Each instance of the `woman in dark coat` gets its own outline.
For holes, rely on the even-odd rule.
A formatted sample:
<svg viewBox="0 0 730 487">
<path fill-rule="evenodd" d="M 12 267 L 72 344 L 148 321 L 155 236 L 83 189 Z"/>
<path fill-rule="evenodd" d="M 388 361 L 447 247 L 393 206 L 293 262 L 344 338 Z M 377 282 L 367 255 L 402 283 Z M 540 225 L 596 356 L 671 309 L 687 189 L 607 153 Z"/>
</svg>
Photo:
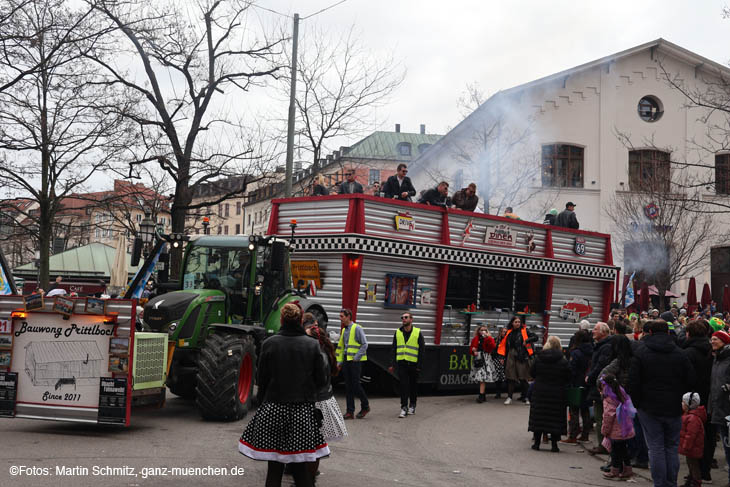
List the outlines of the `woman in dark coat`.
<svg viewBox="0 0 730 487">
<path fill-rule="evenodd" d="M 281 309 L 281 328 L 278 334 L 268 339 L 263 343 L 257 369 L 258 394 L 261 404 L 252 420 L 248 424 L 239 441 L 239 452 L 253 459 L 268 461 L 268 470 L 265 486 L 270 487 L 280 486 L 285 464 L 292 464 L 292 471 L 297 487 L 314 485 L 310 472 L 314 463 L 321 458 L 329 455 L 329 448 L 323 437 L 315 411 L 318 390 L 326 385 L 327 380 L 325 363 L 318 342 L 307 336 L 302 326 L 302 310 L 297 304 L 288 303 Z"/>
<path fill-rule="evenodd" d="M 569 368 L 571 373 L 570 384 L 573 387 L 581 387 L 585 386 L 585 378 L 590 365 L 593 351 L 592 334 L 587 330 L 580 330 L 576 332 L 571 340 L 572 346 L 569 352 Z M 586 398 L 580 406 L 570 406 L 570 417 L 568 438 L 563 442 L 568 443 L 577 443 L 580 426 L 579 418 L 582 419 L 582 428 L 580 441 L 588 441 L 589 436 L 589 432 L 592 426 L 590 411 L 590 403 Z"/>
<path fill-rule="evenodd" d="M 567 387 L 570 377 L 570 371 L 568 363 L 563 354 L 559 338 L 550 335 L 542 351 L 538 353 L 536 359 L 531 367 L 530 373 L 535 378 L 530 409 L 528 431 L 533 432 L 534 442 L 532 449 L 539 450 L 540 442 L 543 433 L 551 434 L 552 452 L 559 452 L 558 443 L 560 436 L 566 434 L 567 426 L 566 412 L 567 402 Z"/>
</svg>

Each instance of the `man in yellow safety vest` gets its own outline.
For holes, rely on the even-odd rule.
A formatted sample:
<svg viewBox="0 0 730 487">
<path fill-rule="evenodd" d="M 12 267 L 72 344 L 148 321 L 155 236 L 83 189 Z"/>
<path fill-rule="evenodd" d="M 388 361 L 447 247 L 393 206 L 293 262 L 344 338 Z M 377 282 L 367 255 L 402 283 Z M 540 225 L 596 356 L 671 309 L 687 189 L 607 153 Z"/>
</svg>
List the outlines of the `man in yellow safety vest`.
<svg viewBox="0 0 730 487">
<path fill-rule="evenodd" d="M 388 368 L 392 374 L 397 366 L 397 375 L 400 383 L 401 407 L 399 418 L 404 418 L 409 414 L 414 415 L 417 401 L 417 381 L 424 355 L 425 343 L 420 328 L 413 327 L 413 315 L 409 312 L 404 312 L 401 317 L 402 325 L 394 334 L 393 342 L 392 365 Z"/>
<path fill-rule="evenodd" d="M 344 377 L 346 392 L 346 412 L 343 416 L 344 419 L 353 419 L 355 407 L 354 396 L 359 397 L 361 404 L 361 409 L 356 417 L 362 420 L 370 411 L 369 402 L 360 382 L 362 362 L 367 360 L 366 350 L 368 346 L 363 327 L 352 321 L 352 311 L 348 309 L 342 309 L 340 313 L 341 331 L 336 353 L 336 358 Z"/>
</svg>

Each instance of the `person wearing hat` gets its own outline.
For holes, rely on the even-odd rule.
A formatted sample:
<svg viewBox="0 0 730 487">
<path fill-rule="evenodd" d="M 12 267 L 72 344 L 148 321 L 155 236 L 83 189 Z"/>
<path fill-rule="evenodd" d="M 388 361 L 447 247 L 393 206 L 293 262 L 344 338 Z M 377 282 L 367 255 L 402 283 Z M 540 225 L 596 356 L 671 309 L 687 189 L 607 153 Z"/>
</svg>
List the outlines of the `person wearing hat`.
<svg viewBox="0 0 730 487">
<path fill-rule="evenodd" d="M 575 207 L 575 203 L 569 201 L 566 205 L 564 210 L 557 216 L 556 222 L 556 226 L 569 228 L 574 229 L 579 229 L 579 223 L 576 216 L 574 211 Z"/>
<path fill-rule="evenodd" d="M 715 331 L 712 335 L 710 341 L 715 356 L 712 367 L 710 383 L 710 394 L 707 405 L 710 417 L 709 421 L 713 426 L 720 433 L 726 459 L 730 459 L 730 447 L 727 422 L 725 418 L 730 414 L 730 380 L 730 335 L 723 331 Z M 707 451 L 705 457 L 709 456 Z"/>
<path fill-rule="evenodd" d="M 684 413 L 682 417 L 682 428 L 680 438 L 680 442 L 679 453 L 686 457 L 689 474 L 687 481 L 684 485 L 692 487 L 698 487 L 702 485 L 702 478 L 700 466 L 701 460 L 703 455 L 705 431 L 704 424 L 706 422 L 707 416 L 704 406 L 700 405 L 700 398 L 698 393 L 694 392 L 687 392 L 682 399 L 682 406 Z"/>
<path fill-rule="evenodd" d="M 558 213 L 557 209 L 553 208 L 551 208 L 547 214 L 546 213 L 545 218 L 543 222 L 544 225 L 556 225 L 556 220 Z"/>
</svg>

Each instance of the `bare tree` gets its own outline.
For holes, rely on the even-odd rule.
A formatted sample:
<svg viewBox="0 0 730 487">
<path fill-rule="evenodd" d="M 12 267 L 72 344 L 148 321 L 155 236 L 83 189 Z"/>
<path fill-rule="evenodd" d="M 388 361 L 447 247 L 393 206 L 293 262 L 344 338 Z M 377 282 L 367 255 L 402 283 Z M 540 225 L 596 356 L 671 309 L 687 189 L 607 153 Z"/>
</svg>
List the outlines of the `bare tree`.
<svg viewBox="0 0 730 487">
<path fill-rule="evenodd" d="M 143 0 L 88 0 L 118 28 L 118 36 L 110 38 L 107 52 L 99 50 L 93 59 L 114 78 L 115 83 L 125 87 L 131 99 L 139 101 L 135 108 L 121 113 L 136 125 L 139 143 L 130 162 L 130 175 L 138 165 L 156 161 L 175 184 L 172 212 L 172 232 L 184 232 L 186 212 L 197 207 L 212 205 L 245 191 L 246 181 L 234 191 L 225 191 L 216 198 L 196 205 L 192 205 L 193 187 L 224 177 L 253 173 L 243 168 L 255 155 L 228 113 L 222 97 L 228 90 L 237 90 L 242 93 L 276 75 L 280 67 L 272 62 L 281 40 L 258 39 L 256 34 L 249 29 L 247 15 L 251 3 L 243 0 L 201 0 L 192 6 L 171 0 L 151 3 Z M 120 60 L 120 53 L 130 57 L 141 67 L 138 71 L 127 69 Z M 174 251 L 172 269 L 175 277 L 181 256 Z"/>
<path fill-rule="evenodd" d="M 48 259 L 54 233 L 54 224 L 63 199 L 74 192 L 81 190 L 95 172 L 108 166 L 125 142 L 123 123 L 119 116 L 110 110 L 110 105 L 119 106 L 113 87 L 98 84 L 100 80 L 85 57 L 104 30 L 89 9 L 70 8 L 61 0 L 34 0 L 18 6 L 13 12 L 12 21 L 0 23 L 0 38 L 5 40 L 0 70 L 15 80 L 5 84 L 0 99 L 0 181 L 6 194 L 14 198 L 23 194 L 37 204 L 20 208 L 19 221 L 24 221 L 20 228 L 37 243 L 40 254 L 39 281 L 44 288 L 49 278 Z"/>
<path fill-rule="evenodd" d="M 541 164 L 540 153 L 536 150 L 533 138 L 535 121 L 532 117 L 516 119 L 511 99 L 498 93 L 487 99 L 477 84 L 468 85 L 456 104 L 467 119 L 454 131 L 458 132 L 449 142 L 449 153 L 452 159 L 448 167 L 434 167 L 424 168 L 433 182 L 454 179 L 455 172 L 461 179 L 474 178 L 484 205 L 485 213 L 502 213 L 506 207 L 519 207 L 529 202 L 536 213 L 525 217 L 531 220 L 539 218 L 552 206 L 560 191 L 560 186 L 550 187 L 548 192 L 540 186 Z"/>
<path fill-rule="evenodd" d="M 618 248 L 618 256 L 623 259 L 626 275 L 637 272 L 637 279 L 656 285 L 663 306 L 665 294 L 675 283 L 697 273 L 707 266 L 710 249 L 705 243 L 717 237 L 712 215 L 706 212 L 707 205 L 697 193 L 698 189 L 688 190 L 687 177 L 678 171 L 670 182 L 662 176 L 641 178 L 640 186 L 629 191 L 617 191 L 603 210 L 614 224 L 614 235 L 623 246 Z"/>
<path fill-rule="evenodd" d="M 313 166 L 312 176 L 316 174 L 322 154 L 331 149 L 326 145 L 334 139 L 357 136 L 373 129 L 375 109 L 384 104 L 404 80 L 405 72 L 392 57 L 375 57 L 359 42 L 356 30 L 352 27 L 338 38 L 313 27 L 301 40 L 297 65 L 297 91 L 296 95 L 297 129 L 299 148 L 310 153 Z M 290 77 L 282 75 L 281 90 L 288 100 Z"/>
</svg>

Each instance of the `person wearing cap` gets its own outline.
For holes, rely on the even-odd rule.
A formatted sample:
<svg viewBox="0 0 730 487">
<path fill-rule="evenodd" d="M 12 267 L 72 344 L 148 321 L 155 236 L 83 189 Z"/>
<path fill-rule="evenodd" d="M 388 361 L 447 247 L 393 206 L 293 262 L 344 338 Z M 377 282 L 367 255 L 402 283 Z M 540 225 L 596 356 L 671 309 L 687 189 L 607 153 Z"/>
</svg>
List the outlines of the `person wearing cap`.
<svg viewBox="0 0 730 487">
<path fill-rule="evenodd" d="M 628 391 L 637 409 L 649 451 L 649 460 L 652 478 L 655 486 L 677 485 L 679 466 L 678 450 L 682 423 L 681 399 L 685 392 L 691 391 L 695 384 L 695 371 L 689 359 L 675 343 L 669 333 L 667 322 L 663 320 L 654 320 L 648 323 L 649 335 L 635 351 L 629 371 Z"/>
<path fill-rule="evenodd" d="M 546 212 L 545 218 L 543 222 L 544 225 L 556 225 L 556 220 L 558 213 L 557 209 L 553 208 L 551 208 L 547 214 Z"/>
<path fill-rule="evenodd" d="M 574 211 L 576 204 L 570 201 L 565 205 L 565 209 L 557 216 L 556 222 L 556 226 L 574 229 L 579 229 L 579 223 L 576 215 Z"/>
</svg>

